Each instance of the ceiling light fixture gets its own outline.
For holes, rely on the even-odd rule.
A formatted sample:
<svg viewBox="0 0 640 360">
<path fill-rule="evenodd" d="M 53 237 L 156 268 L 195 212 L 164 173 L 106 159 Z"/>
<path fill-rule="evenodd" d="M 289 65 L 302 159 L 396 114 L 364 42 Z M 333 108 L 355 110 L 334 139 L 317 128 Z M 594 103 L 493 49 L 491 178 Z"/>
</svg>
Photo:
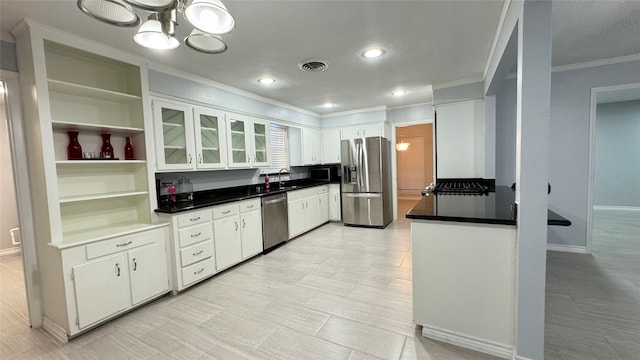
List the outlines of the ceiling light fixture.
<svg viewBox="0 0 640 360">
<path fill-rule="evenodd" d="M 398 151 L 406 151 L 408 148 L 410 144 L 408 142 L 404 142 L 401 137 L 400 143 L 399 141 L 396 145 L 397 152 Z"/>
<path fill-rule="evenodd" d="M 322 107 L 327 108 L 331 108 L 336 106 L 336 104 L 329 102 L 325 102 L 327 103 L 322 104 Z"/>
<path fill-rule="evenodd" d="M 277 81 L 274 79 L 270 78 L 266 77 L 268 78 L 262 78 L 258 79 L 258 83 L 262 84 L 263 85 L 270 85 L 275 83 Z"/>
<path fill-rule="evenodd" d="M 362 56 L 366 58 L 376 58 L 382 56 L 385 52 L 386 51 L 380 48 L 371 48 L 373 49 L 369 49 L 362 53 Z"/>
<path fill-rule="evenodd" d="M 402 96 L 406 94 L 406 91 L 404 90 L 397 90 L 393 92 L 392 91 L 391 96 L 397 97 Z"/>
<path fill-rule="evenodd" d="M 180 43 L 175 36 L 175 28 L 178 24 L 177 17 L 177 12 L 183 12 L 184 17 L 195 29 L 184 39 L 186 46 L 203 53 L 214 54 L 225 52 L 228 47 L 219 35 L 229 33 L 235 26 L 235 21 L 224 5 L 220 0 L 78 0 L 77 4 L 81 11 L 93 18 L 114 25 L 124 27 L 133 27 L 140 24 L 140 19 L 132 7 L 152 12 L 134 36 L 134 41 L 142 46 L 154 49 L 168 50 L 177 48 Z"/>
</svg>

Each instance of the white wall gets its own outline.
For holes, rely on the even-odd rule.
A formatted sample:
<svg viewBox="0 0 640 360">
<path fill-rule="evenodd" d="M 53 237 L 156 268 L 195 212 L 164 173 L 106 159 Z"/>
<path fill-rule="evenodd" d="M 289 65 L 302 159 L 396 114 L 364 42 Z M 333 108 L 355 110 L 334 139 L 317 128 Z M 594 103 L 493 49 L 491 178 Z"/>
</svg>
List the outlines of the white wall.
<svg viewBox="0 0 640 360">
<path fill-rule="evenodd" d="M 455 102 L 478 99 L 484 98 L 484 82 L 473 83 L 445 88 L 437 88 L 433 90 L 433 104 L 438 105 Z"/>
<path fill-rule="evenodd" d="M 10 230 L 17 227 L 19 223 L 13 174 L 10 143 L 7 114 L 7 109 L 5 105 L 5 98 L 3 94 L 0 94 L 0 187 L 3 191 L 0 195 L 0 203 L 3 205 L 0 208 L 0 250 L 11 248 L 16 246 L 11 243 Z M 16 235 L 19 241 L 19 231 Z"/>
<path fill-rule="evenodd" d="M 511 186 L 515 181 L 516 128 L 516 97 L 517 95 L 516 80 L 514 79 L 504 81 L 496 94 L 496 119 L 495 172 L 496 186 Z"/>
<path fill-rule="evenodd" d="M 386 108 L 382 107 L 377 108 L 363 109 L 358 111 L 330 114 L 320 120 L 320 127 L 346 127 L 366 123 L 381 123 L 387 121 L 387 113 Z"/>
<path fill-rule="evenodd" d="M 8 42 L 0 39 L 0 69 L 14 72 L 18 72 L 17 60 L 16 53 L 16 48 L 15 43 Z"/>
<path fill-rule="evenodd" d="M 640 101 L 628 101 L 614 103 L 598 104 L 596 118 L 595 158 L 594 169 L 594 205 L 611 206 L 621 206 L 640 207 Z"/>
<path fill-rule="evenodd" d="M 433 120 L 434 116 L 434 111 L 433 106 L 430 102 L 425 104 L 420 104 L 416 105 L 397 108 L 389 109 L 387 112 L 387 119 L 391 124 L 398 123 L 405 123 L 418 121 Z"/>
</svg>

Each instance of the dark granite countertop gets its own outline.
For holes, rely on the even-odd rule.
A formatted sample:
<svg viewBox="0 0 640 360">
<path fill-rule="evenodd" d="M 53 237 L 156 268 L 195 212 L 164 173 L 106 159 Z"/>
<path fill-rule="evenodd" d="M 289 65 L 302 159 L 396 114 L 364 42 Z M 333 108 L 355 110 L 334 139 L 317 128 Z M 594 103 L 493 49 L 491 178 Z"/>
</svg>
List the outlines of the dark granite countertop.
<svg viewBox="0 0 640 360">
<path fill-rule="evenodd" d="M 313 181 L 309 179 L 302 179 L 298 180 L 293 180 L 285 182 L 284 187 L 280 188 L 277 183 L 270 183 L 270 189 L 265 189 L 264 184 L 256 184 L 236 187 L 194 192 L 194 200 L 189 202 L 179 202 L 170 207 L 161 207 L 155 210 L 155 212 L 172 214 L 192 210 L 223 204 L 236 201 L 244 200 L 282 193 L 316 186 L 329 184 L 331 182 L 323 182 Z"/>
<path fill-rule="evenodd" d="M 516 219 L 513 212 L 513 206 L 515 198 L 515 192 L 508 187 L 498 186 L 495 192 L 490 192 L 484 195 L 463 195 L 437 194 L 431 193 L 425 196 L 406 214 L 406 218 L 415 219 L 494 224 L 516 225 Z M 548 225 L 571 226 L 571 221 L 548 209 Z"/>
</svg>

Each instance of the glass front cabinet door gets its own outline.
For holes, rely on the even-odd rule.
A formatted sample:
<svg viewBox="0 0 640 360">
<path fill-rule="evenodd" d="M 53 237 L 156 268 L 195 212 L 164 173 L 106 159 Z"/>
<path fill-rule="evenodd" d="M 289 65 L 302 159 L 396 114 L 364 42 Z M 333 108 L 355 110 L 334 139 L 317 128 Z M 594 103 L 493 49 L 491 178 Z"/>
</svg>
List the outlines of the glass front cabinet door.
<svg viewBox="0 0 640 360">
<path fill-rule="evenodd" d="M 212 109 L 202 108 L 194 108 L 195 131 L 196 161 L 197 168 L 201 168 L 205 169 L 212 168 L 222 168 L 226 167 L 227 158 L 226 155 L 225 116 L 224 112 Z"/>
<path fill-rule="evenodd" d="M 172 170 L 193 169 L 196 161 L 193 140 L 193 131 L 192 108 L 176 103 L 158 101 L 154 101 L 154 121 L 156 130 L 157 152 L 157 166 L 159 170 Z"/>
<path fill-rule="evenodd" d="M 227 133 L 228 151 L 229 149 L 228 159 L 229 167 L 247 167 L 251 166 L 251 157 L 250 134 L 249 134 L 251 122 L 250 118 L 239 114 L 228 114 L 228 124 L 229 128 Z"/>
<path fill-rule="evenodd" d="M 255 119 L 252 124 L 252 135 L 253 143 L 252 166 L 267 166 L 270 164 L 269 159 L 269 126 L 267 122 L 262 121 Z"/>
</svg>

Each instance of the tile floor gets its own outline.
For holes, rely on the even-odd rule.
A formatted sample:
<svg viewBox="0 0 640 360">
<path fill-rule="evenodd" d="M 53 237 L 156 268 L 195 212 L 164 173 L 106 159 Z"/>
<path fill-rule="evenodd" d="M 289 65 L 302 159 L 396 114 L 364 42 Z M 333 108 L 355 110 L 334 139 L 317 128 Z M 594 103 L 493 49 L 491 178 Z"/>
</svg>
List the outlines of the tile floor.
<svg viewBox="0 0 640 360">
<path fill-rule="evenodd" d="M 298 238 L 266 256 L 257 257 L 184 292 L 178 296 L 167 296 L 64 344 L 58 344 L 45 334 L 26 325 L 26 302 L 22 288 L 22 276 L 19 256 L 0 256 L 0 359 L 317 359 L 495 359 L 489 356 L 423 338 L 412 322 L 410 230 L 408 221 L 401 219 L 383 230 L 372 230 L 329 224 Z M 601 243 L 597 249 L 617 249 L 601 259 L 598 252 L 593 256 L 557 253 L 549 253 L 547 325 L 547 359 L 630 359 L 637 353 L 640 311 L 637 293 L 640 286 L 638 257 L 616 263 L 612 257 L 629 255 L 628 246 L 615 247 Z M 582 269 L 600 261 L 607 261 L 614 276 L 627 276 L 622 278 L 600 276 L 592 281 L 604 289 L 594 288 L 591 280 L 581 280 L 581 274 L 592 275 Z M 414 201 L 399 203 L 400 213 L 406 212 Z M 621 285 L 619 291 L 603 291 L 613 284 Z M 635 294 L 635 299 L 625 296 Z"/>
</svg>

